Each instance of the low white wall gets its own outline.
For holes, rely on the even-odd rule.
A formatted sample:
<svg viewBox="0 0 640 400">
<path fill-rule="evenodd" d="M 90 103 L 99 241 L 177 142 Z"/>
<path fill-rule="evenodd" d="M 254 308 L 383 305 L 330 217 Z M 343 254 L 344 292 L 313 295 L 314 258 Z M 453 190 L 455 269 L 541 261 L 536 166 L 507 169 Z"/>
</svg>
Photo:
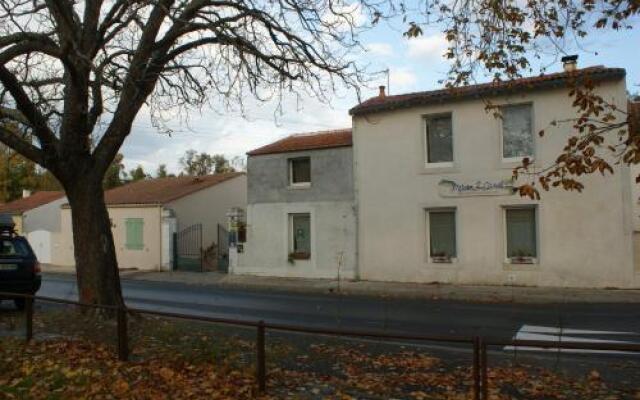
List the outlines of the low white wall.
<svg viewBox="0 0 640 400">
<path fill-rule="evenodd" d="M 28 233 L 40 230 L 51 232 L 59 232 L 61 228 L 60 215 L 61 206 L 69 202 L 66 197 L 61 197 L 61 198 L 24 212 L 23 217 L 23 232 Z"/>
<path fill-rule="evenodd" d="M 28 241 L 36 255 L 40 263 L 52 263 L 52 238 L 53 234 L 49 231 L 43 230 L 35 230 L 28 233 L 27 236 Z"/>
<path fill-rule="evenodd" d="M 356 227 L 354 205 L 350 202 L 301 202 L 299 203 L 265 203 L 249 205 L 247 211 L 247 242 L 244 246 L 244 252 L 239 255 L 238 266 L 231 271 L 232 273 L 268 276 L 343 279 L 353 279 L 356 275 Z M 289 246 L 289 227 L 288 219 L 290 213 L 309 213 L 311 218 L 311 258 L 307 260 L 297 260 L 292 264 L 288 262 Z"/>
</svg>

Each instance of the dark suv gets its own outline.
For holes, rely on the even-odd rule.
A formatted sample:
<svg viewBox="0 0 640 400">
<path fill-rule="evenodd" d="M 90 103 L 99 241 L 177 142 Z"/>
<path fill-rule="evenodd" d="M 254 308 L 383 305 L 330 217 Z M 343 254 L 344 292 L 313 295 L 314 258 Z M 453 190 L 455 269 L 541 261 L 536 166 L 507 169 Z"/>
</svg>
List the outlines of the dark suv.
<svg viewBox="0 0 640 400">
<path fill-rule="evenodd" d="M 14 231 L 14 225 L 10 216 L 0 215 L 0 292 L 16 293 L 23 294 L 35 294 L 41 286 L 40 265 L 32 249 L 27 241 L 24 237 L 17 235 Z M 20 297 L 13 297 L 4 295 L 0 295 L 0 300 L 7 299 L 13 299 L 18 309 L 24 309 L 25 305 L 25 299 Z"/>
</svg>

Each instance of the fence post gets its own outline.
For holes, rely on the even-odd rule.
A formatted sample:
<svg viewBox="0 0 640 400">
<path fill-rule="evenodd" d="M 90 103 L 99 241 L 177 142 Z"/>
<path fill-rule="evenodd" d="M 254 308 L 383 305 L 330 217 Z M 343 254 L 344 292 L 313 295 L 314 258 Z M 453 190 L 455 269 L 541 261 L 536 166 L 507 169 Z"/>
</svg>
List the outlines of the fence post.
<svg viewBox="0 0 640 400">
<path fill-rule="evenodd" d="M 27 342 L 31 341 L 33 337 L 33 325 L 34 303 L 34 297 L 25 297 L 25 334 Z"/>
<path fill-rule="evenodd" d="M 488 379 L 487 350 L 487 345 L 484 340 L 480 339 L 480 353 L 481 375 L 481 382 L 482 396 L 482 400 L 489 400 L 488 391 Z"/>
<path fill-rule="evenodd" d="M 473 400 L 480 400 L 480 340 L 476 335 L 473 339 L 473 366 L 472 370 L 473 380 Z"/>
<path fill-rule="evenodd" d="M 257 356 L 256 375 L 258 383 L 258 389 L 259 393 L 264 393 L 266 390 L 266 373 L 265 350 L 265 326 L 264 321 L 259 321 L 257 329 Z"/>
<path fill-rule="evenodd" d="M 172 269 L 177 271 L 178 267 L 178 239 L 177 234 L 175 231 L 172 236 Z"/>
<path fill-rule="evenodd" d="M 127 314 L 126 310 L 124 306 L 119 306 L 117 309 L 117 319 L 118 353 L 118 357 L 120 361 L 128 361 L 129 350 L 128 347 L 128 339 L 127 318 Z"/>
</svg>

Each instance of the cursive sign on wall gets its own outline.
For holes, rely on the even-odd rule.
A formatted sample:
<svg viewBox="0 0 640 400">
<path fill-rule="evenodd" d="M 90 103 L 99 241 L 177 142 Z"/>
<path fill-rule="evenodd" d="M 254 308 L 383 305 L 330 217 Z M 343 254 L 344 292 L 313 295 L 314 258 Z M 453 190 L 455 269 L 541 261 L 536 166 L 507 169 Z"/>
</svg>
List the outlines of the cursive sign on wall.
<svg viewBox="0 0 640 400">
<path fill-rule="evenodd" d="M 438 183 L 440 195 L 444 197 L 466 196 L 481 195 L 512 195 L 515 191 L 512 178 L 499 181 L 478 180 L 472 183 L 462 183 L 451 180 L 443 179 Z"/>
</svg>

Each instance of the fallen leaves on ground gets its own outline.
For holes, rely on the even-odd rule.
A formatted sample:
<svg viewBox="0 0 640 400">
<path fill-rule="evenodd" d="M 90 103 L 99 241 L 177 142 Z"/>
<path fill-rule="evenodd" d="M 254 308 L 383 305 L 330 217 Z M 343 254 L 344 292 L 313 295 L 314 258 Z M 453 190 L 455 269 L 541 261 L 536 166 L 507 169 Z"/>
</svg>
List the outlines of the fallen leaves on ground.
<svg viewBox="0 0 640 400">
<path fill-rule="evenodd" d="M 452 363 L 421 352 L 404 350 L 392 353 L 371 354 L 365 346 L 310 345 L 310 355 L 300 355 L 298 367 L 279 368 L 271 373 L 270 378 L 281 386 L 280 392 L 288 395 L 284 397 L 300 399 L 369 399 L 464 400 L 471 399 L 473 383 L 470 364 L 456 362 Z M 542 399 L 549 400 L 592 400 L 599 399 L 616 400 L 640 398 L 640 385 L 623 388 L 609 387 L 595 370 L 578 379 L 567 377 L 544 368 L 527 365 L 492 366 L 488 371 L 490 400 Z M 330 370 L 318 373 L 309 364 L 321 362 L 322 358 L 329 358 Z"/>
<path fill-rule="evenodd" d="M 18 340 L 5 338 L 0 343 L 0 398 L 7 399 L 195 399 L 254 399 L 254 379 L 250 371 L 227 368 L 211 363 L 200 363 L 196 365 L 174 359 L 155 359 L 122 363 L 117 360 L 112 349 L 82 340 L 48 340 L 25 345 Z"/>
<path fill-rule="evenodd" d="M 38 339 L 27 345 L 20 339 L 0 338 L 0 399 L 138 399 L 142 400 L 181 399 L 257 399 L 254 370 L 255 354 L 255 330 L 158 318 L 129 318 L 131 361 L 123 364 L 116 359 L 115 342 L 115 324 L 111 321 L 94 320 L 89 315 L 47 311 L 39 313 L 36 320 Z M 356 342 L 319 336 L 289 335 L 268 332 L 267 339 L 268 396 L 264 399 L 390 400 L 395 399 L 428 400 L 471 400 L 473 385 L 470 356 L 437 358 L 427 350 L 394 344 Z M 593 400 L 640 400 L 638 373 L 630 385 L 617 387 L 611 383 L 605 370 L 588 369 L 580 376 L 569 376 L 538 366 L 501 362 L 492 357 L 492 364 L 488 372 L 490 400 Z M 636 364 L 626 371 L 640 371 Z"/>
</svg>

